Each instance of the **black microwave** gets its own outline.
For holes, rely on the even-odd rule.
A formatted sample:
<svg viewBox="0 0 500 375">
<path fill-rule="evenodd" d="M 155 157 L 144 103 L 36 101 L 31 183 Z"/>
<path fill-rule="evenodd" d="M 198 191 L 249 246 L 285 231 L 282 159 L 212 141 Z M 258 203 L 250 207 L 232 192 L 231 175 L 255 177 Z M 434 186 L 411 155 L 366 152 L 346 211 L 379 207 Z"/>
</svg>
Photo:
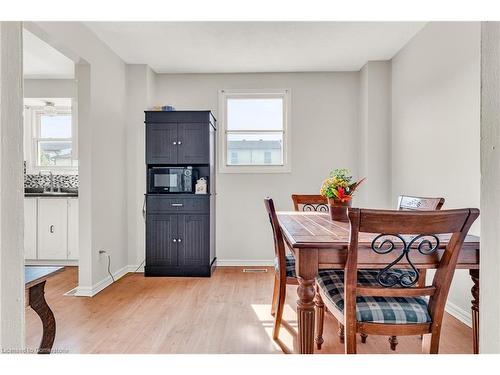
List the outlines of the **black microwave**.
<svg viewBox="0 0 500 375">
<path fill-rule="evenodd" d="M 151 167 L 148 171 L 148 193 L 194 193 L 195 183 L 198 178 L 197 170 L 193 169 L 190 165 L 186 167 Z"/>
</svg>

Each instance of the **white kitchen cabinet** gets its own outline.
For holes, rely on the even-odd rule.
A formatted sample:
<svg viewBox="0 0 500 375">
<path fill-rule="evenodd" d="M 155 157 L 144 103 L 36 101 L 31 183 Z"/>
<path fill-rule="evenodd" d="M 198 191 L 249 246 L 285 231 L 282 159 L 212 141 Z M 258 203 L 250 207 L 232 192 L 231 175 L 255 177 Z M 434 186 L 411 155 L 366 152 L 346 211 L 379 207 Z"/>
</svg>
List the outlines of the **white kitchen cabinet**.
<svg viewBox="0 0 500 375">
<path fill-rule="evenodd" d="M 24 244 L 25 258 L 30 260 L 37 259 L 37 198 L 28 198 L 24 200 Z"/>
<path fill-rule="evenodd" d="M 78 222 L 79 224 L 78 215 L 78 198 L 68 198 L 67 201 L 68 223 L 68 238 L 67 259 L 74 260 L 78 259 L 79 238 L 78 233 Z"/>
<path fill-rule="evenodd" d="M 38 259 L 56 260 L 67 259 L 68 239 L 68 208 L 67 199 L 42 198 L 38 198 L 38 221 L 37 225 L 38 233 Z"/>
<path fill-rule="evenodd" d="M 28 264 L 51 264 L 58 265 L 75 264 L 79 257 L 78 212 L 79 206 L 77 197 L 29 197 L 24 200 L 25 204 L 24 208 L 25 218 L 25 235 L 24 239 L 25 251 L 25 258 Z"/>
</svg>

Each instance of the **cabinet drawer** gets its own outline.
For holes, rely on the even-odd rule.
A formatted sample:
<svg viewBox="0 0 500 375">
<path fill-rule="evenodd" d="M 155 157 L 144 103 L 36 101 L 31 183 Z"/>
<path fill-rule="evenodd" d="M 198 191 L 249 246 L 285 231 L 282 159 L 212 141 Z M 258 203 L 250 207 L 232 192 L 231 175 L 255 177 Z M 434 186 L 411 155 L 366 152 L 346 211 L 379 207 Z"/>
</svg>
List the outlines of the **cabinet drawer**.
<svg viewBox="0 0 500 375">
<path fill-rule="evenodd" d="M 148 215 L 154 214 L 171 213 L 179 212 L 180 213 L 209 213 L 209 195 L 193 195 L 189 196 L 183 195 L 176 196 L 156 195 L 147 195 L 146 210 Z"/>
</svg>

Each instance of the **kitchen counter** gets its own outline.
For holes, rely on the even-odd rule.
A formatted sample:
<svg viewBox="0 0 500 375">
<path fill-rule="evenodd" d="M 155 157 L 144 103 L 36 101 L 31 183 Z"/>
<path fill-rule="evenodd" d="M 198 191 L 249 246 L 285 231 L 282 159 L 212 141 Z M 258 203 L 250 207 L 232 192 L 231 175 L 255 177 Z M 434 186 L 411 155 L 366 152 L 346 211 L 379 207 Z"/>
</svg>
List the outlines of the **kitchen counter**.
<svg viewBox="0 0 500 375">
<path fill-rule="evenodd" d="M 48 192 L 44 192 L 46 193 L 25 193 L 24 196 L 27 197 L 35 197 L 54 198 L 63 198 L 74 197 L 78 197 L 78 193 L 70 193 L 52 192 L 54 193 Z"/>
</svg>

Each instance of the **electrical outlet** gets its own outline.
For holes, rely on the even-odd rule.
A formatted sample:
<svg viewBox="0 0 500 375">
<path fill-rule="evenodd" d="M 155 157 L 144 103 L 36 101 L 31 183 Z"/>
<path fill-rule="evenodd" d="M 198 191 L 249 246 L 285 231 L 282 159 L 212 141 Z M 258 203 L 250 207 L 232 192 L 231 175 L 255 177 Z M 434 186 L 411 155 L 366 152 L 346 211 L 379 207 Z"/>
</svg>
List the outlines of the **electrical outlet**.
<svg viewBox="0 0 500 375">
<path fill-rule="evenodd" d="M 102 254 L 106 254 L 108 253 L 104 250 L 99 250 L 99 254 L 101 255 Z"/>
</svg>

